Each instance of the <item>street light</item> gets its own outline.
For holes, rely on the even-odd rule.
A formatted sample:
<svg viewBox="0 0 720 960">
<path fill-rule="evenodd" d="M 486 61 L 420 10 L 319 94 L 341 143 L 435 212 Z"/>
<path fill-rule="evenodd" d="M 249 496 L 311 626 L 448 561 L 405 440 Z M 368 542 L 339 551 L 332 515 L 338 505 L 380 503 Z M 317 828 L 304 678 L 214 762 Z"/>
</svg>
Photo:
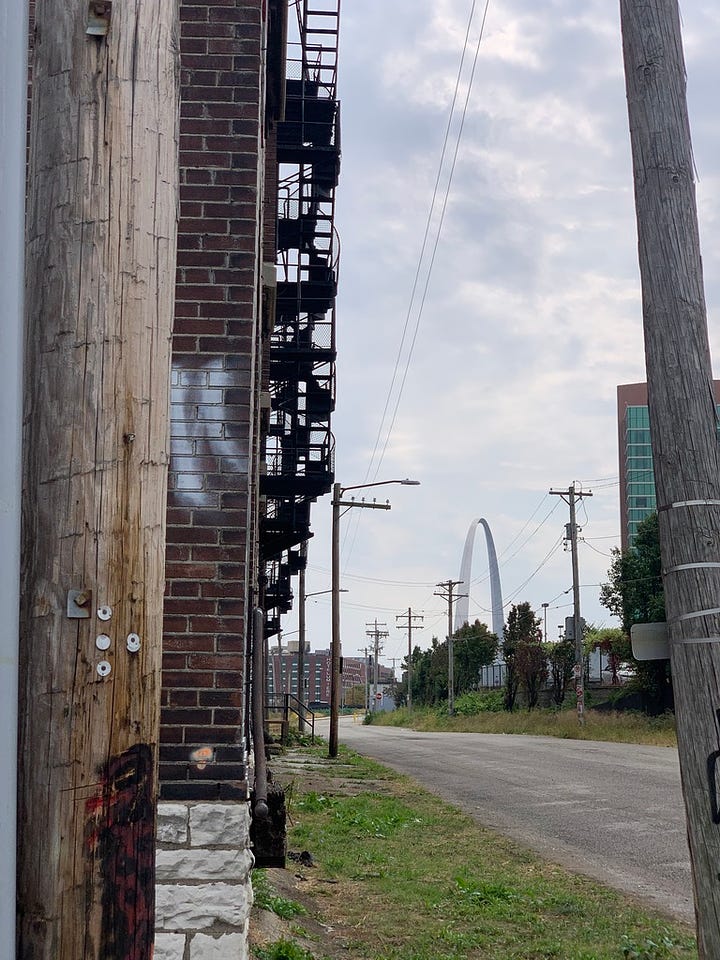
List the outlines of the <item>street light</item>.
<svg viewBox="0 0 720 960">
<path fill-rule="evenodd" d="M 338 727 L 340 704 L 340 667 L 341 651 L 340 628 L 340 548 L 339 525 L 342 507 L 349 509 L 353 507 L 389 510 L 391 505 L 387 502 L 383 504 L 375 502 L 357 501 L 353 499 L 343 502 L 342 497 L 347 491 L 390 484 L 409 485 L 419 485 L 419 481 L 407 479 L 398 479 L 343 487 L 340 483 L 334 483 L 332 497 L 332 542 L 331 575 L 332 610 L 331 643 L 331 661 L 329 757 L 334 759 L 338 753 Z"/>
</svg>

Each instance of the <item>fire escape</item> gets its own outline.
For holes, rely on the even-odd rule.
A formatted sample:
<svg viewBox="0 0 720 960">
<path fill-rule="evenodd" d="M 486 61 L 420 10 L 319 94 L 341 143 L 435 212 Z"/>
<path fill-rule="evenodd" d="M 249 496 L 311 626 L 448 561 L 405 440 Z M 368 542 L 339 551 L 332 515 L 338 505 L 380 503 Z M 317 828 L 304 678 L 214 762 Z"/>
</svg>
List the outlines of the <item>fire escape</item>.
<svg viewBox="0 0 720 960">
<path fill-rule="evenodd" d="M 334 475 L 334 441 L 329 422 L 335 405 L 335 299 L 337 290 L 338 244 L 334 226 L 335 194 L 340 169 L 340 123 L 336 87 L 340 0 L 296 0 L 298 43 L 289 43 L 284 120 L 278 124 L 278 191 L 277 256 L 278 275 L 275 326 L 270 340 L 269 367 L 270 416 L 265 451 L 265 473 L 260 484 L 266 507 L 261 529 L 261 551 L 266 570 L 265 601 L 268 637 L 279 632 L 281 615 L 290 609 L 292 601 L 291 578 L 305 563 L 299 548 L 310 537 L 310 504 L 331 489 Z"/>
</svg>

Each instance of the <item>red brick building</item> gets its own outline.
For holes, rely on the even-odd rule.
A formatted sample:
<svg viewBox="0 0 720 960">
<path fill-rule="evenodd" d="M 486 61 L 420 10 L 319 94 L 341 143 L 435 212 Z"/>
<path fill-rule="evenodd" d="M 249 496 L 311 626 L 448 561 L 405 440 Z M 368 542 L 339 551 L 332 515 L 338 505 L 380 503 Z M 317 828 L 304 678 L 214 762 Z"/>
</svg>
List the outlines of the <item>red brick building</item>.
<svg viewBox="0 0 720 960">
<path fill-rule="evenodd" d="M 338 105 L 335 94 L 339 0 L 306 0 L 289 6 L 282 0 L 191 0 L 181 4 L 181 193 L 172 390 L 172 439 L 169 492 L 161 750 L 161 795 L 166 800 L 229 800 L 247 798 L 247 707 L 251 612 L 257 604 L 266 612 L 266 635 L 273 637 L 292 601 L 291 579 L 304 563 L 299 547 L 310 537 L 310 505 L 331 487 L 333 463 L 330 415 L 334 405 L 336 255 L 333 222 L 335 189 L 339 171 Z"/>
</svg>

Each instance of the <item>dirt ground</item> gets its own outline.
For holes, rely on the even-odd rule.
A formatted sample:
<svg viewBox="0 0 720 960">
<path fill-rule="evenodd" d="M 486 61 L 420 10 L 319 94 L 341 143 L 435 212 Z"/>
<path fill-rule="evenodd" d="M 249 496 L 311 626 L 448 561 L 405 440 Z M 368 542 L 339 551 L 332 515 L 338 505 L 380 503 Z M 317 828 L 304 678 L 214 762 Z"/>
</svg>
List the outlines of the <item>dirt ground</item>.
<svg viewBox="0 0 720 960">
<path fill-rule="evenodd" d="M 286 920 L 269 911 L 253 907 L 250 923 L 251 958 L 257 957 L 254 949 L 283 939 L 293 940 L 319 960 L 353 960 L 360 955 L 353 950 L 353 945 L 366 932 L 343 928 L 333 922 L 333 898 L 339 894 L 334 881 L 319 877 L 317 868 L 309 864 L 302 851 L 289 848 L 286 869 L 267 868 L 265 872 L 269 885 L 277 895 L 301 904 L 307 914 Z M 327 795 L 354 795 L 360 792 L 382 789 L 382 782 L 358 778 L 350 765 L 344 768 L 336 761 L 330 762 L 318 757 L 308 758 L 289 752 L 273 759 L 270 765 L 274 781 L 284 787 L 288 801 L 290 821 L 292 816 L 292 793 L 318 792 Z"/>
</svg>

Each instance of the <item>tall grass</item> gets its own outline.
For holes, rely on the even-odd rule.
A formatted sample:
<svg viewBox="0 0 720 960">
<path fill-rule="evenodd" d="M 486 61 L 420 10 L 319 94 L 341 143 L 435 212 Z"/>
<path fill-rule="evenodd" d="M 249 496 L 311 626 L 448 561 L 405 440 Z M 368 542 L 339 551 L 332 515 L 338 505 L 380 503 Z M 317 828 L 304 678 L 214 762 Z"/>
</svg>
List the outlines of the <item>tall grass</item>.
<svg viewBox="0 0 720 960">
<path fill-rule="evenodd" d="M 580 725 L 575 708 L 561 710 L 545 709 L 505 711 L 485 710 L 477 714 L 449 716 L 446 708 L 430 708 L 424 707 L 409 711 L 405 708 L 373 716 L 373 723 L 411 728 L 423 732 L 444 731 L 551 736 L 558 738 L 645 744 L 660 746 L 677 746 L 674 717 L 669 714 L 658 717 L 649 717 L 641 713 L 629 711 L 605 712 L 585 710 L 585 723 Z"/>
</svg>

